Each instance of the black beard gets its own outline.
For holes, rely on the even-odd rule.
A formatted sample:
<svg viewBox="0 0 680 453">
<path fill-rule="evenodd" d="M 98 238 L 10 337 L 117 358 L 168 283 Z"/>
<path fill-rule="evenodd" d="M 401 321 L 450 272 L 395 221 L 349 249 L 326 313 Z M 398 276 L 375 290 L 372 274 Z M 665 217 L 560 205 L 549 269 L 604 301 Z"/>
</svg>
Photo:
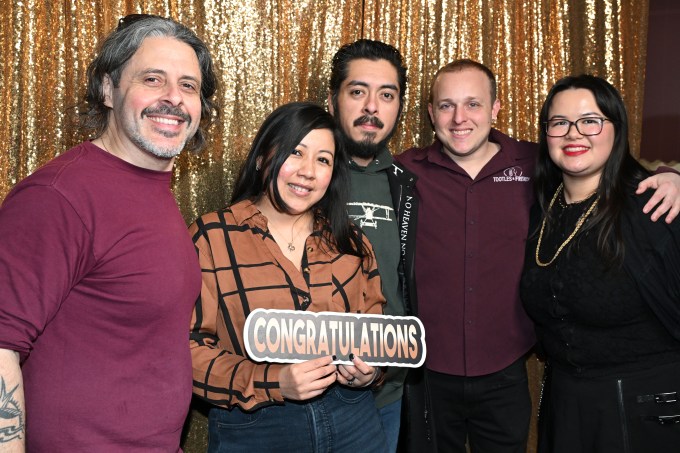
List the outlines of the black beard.
<svg viewBox="0 0 680 453">
<path fill-rule="evenodd" d="M 387 144 L 394 134 L 396 130 L 396 121 L 390 132 L 386 135 L 384 139 L 376 143 L 373 142 L 376 133 L 369 133 L 365 135 L 364 139 L 360 141 L 356 141 L 353 139 L 339 126 L 342 143 L 350 157 L 357 157 L 363 159 L 372 159 L 383 149 L 387 147 Z M 338 125 L 340 122 L 338 117 L 338 119 Z"/>
<path fill-rule="evenodd" d="M 382 149 L 386 147 L 387 143 L 391 137 L 392 134 L 376 144 L 372 141 L 372 137 L 366 137 L 366 139 L 360 142 L 355 141 L 341 130 L 341 135 L 344 146 L 350 157 L 357 157 L 363 159 L 373 159 Z"/>
<path fill-rule="evenodd" d="M 339 129 L 342 143 L 349 157 L 357 157 L 361 159 L 373 159 L 382 149 L 386 148 L 387 144 L 394 134 L 396 130 L 400 115 L 397 116 L 395 123 L 390 131 L 383 140 L 377 143 L 373 143 L 376 133 L 370 133 L 365 135 L 364 139 L 360 141 L 356 141 L 349 136 L 344 130 L 341 125 L 340 113 L 337 105 L 337 101 L 333 99 L 333 103 L 336 119 L 336 123 Z M 377 118 L 373 118 L 374 123 L 382 128 L 385 125 Z M 366 122 L 367 117 L 361 117 L 353 123 Z"/>
</svg>

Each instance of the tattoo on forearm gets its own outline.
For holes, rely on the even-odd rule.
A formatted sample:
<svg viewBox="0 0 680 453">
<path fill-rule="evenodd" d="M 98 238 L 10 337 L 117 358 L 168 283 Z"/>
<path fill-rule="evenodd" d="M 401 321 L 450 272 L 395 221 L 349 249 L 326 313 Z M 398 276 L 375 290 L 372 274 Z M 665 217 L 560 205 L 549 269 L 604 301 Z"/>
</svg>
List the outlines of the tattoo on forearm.
<svg viewBox="0 0 680 453">
<path fill-rule="evenodd" d="M 24 430 L 24 414 L 22 408 L 13 396 L 19 387 L 18 383 L 12 390 L 7 391 L 6 384 L 4 378 L 0 377 L 0 444 L 9 442 L 15 439 L 19 439 L 23 436 Z"/>
</svg>

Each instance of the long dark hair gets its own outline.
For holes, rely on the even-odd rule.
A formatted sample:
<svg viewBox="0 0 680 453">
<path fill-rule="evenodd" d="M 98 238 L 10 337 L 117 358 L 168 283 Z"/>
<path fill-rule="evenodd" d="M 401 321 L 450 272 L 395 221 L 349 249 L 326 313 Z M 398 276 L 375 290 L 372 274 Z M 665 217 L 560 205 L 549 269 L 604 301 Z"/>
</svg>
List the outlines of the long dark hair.
<svg viewBox="0 0 680 453">
<path fill-rule="evenodd" d="M 598 250 L 611 264 L 623 262 L 624 246 L 619 225 L 619 220 L 628 196 L 634 191 L 639 181 L 649 176 L 649 172 L 642 167 L 630 153 L 628 137 L 628 120 L 625 105 L 618 91 L 609 82 L 599 77 L 590 75 L 566 76 L 556 82 L 549 92 L 540 113 L 539 153 L 534 180 L 538 202 L 550 228 L 552 220 L 548 207 L 553 195 L 562 181 L 562 171 L 551 159 L 549 155 L 545 125 L 553 99 L 560 92 L 571 89 L 586 89 L 592 93 L 599 109 L 612 122 L 615 132 L 614 142 L 611 153 L 604 166 L 597 191 L 599 201 L 595 215 L 584 226 L 582 231 L 593 230 L 597 235 Z"/>
<path fill-rule="evenodd" d="M 281 167 L 294 149 L 311 130 L 328 129 L 333 133 L 335 148 L 332 177 L 325 194 L 312 208 L 316 218 L 323 217 L 327 222 L 329 228 L 323 228 L 322 237 L 328 247 L 335 248 L 338 252 L 362 257 L 371 256 L 363 243 L 359 232 L 350 222 L 346 208 L 349 197 L 349 177 L 348 158 L 339 138 L 339 131 L 333 118 L 326 110 L 316 104 L 305 102 L 295 102 L 280 106 L 267 117 L 257 133 L 245 162 L 241 169 L 235 185 L 230 205 L 246 199 L 257 200 L 264 196 L 268 197 L 277 211 L 290 213 L 290 209 L 282 198 L 276 184 Z"/>
</svg>

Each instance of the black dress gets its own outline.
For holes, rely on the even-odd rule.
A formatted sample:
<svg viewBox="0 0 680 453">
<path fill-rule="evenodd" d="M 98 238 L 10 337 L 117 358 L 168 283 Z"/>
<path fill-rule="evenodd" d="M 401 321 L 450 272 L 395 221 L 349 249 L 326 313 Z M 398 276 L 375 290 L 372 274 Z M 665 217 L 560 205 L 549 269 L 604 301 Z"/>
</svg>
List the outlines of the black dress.
<svg viewBox="0 0 680 453">
<path fill-rule="evenodd" d="M 656 403 L 654 395 L 676 392 L 680 400 L 680 341 L 661 320 L 648 300 L 648 289 L 641 289 L 635 274 L 636 265 L 608 266 L 598 252 L 596 234 L 592 232 L 578 232 L 550 265 L 540 267 L 536 261 L 537 233 L 528 239 L 521 288 L 523 304 L 536 325 L 540 349 L 549 361 L 552 372 L 549 394 L 544 394 L 542 451 L 580 453 L 680 451 L 680 402 Z M 544 232 L 540 247 L 540 262 L 546 263 L 552 259 L 559 247 L 574 230 L 578 220 L 595 201 L 594 197 L 579 203 L 567 205 L 561 193 L 552 208 L 555 224 Z M 641 200 L 632 200 L 625 219 L 651 223 L 642 210 Z M 647 239 L 640 237 L 630 243 L 624 241 L 631 257 L 636 256 Z M 532 232 L 540 225 L 540 213 L 534 211 L 532 215 Z"/>
</svg>

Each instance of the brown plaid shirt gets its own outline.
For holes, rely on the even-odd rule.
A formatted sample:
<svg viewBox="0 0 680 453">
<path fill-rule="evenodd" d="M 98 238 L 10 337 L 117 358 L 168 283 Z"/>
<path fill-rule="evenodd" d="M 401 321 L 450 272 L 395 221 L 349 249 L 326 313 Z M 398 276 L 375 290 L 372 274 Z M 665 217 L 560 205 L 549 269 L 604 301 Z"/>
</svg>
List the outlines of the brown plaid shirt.
<svg viewBox="0 0 680 453">
<path fill-rule="evenodd" d="M 247 357 L 243 341 L 243 329 L 247 315 L 256 308 L 343 312 L 380 314 L 385 301 L 375 259 L 361 261 L 358 257 L 327 252 L 327 247 L 320 247 L 320 224 L 315 225 L 314 232 L 307 238 L 300 271 L 285 257 L 267 229 L 267 220 L 250 201 L 242 201 L 224 210 L 204 215 L 189 227 L 199 257 L 203 279 L 201 294 L 196 304 L 192 317 L 190 340 L 193 368 L 193 392 L 214 405 L 229 407 L 236 405 L 249 411 L 263 405 L 284 401 L 279 389 L 278 376 L 283 364 L 253 362 Z"/>
</svg>

